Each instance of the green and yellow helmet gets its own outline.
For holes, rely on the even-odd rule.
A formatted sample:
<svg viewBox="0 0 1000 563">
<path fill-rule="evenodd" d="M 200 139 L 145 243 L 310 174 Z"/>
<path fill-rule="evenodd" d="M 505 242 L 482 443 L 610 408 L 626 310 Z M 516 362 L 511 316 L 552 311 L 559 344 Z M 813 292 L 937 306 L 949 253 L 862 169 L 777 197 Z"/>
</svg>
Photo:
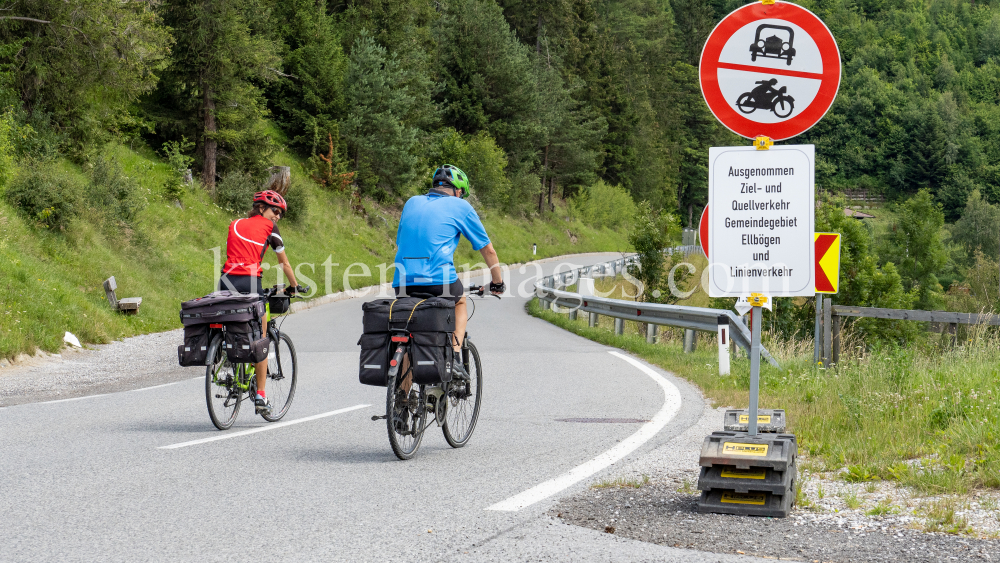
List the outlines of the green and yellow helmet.
<svg viewBox="0 0 1000 563">
<path fill-rule="evenodd" d="M 470 183 L 467 175 L 461 169 L 449 164 L 444 164 L 435 170 L 432 181 L 432 186 L 435 188 L 439 187 L 454 188 L 460 190 L 462 198 L 466 198 L 470 195 L 471 191 Z"/>
</svg>

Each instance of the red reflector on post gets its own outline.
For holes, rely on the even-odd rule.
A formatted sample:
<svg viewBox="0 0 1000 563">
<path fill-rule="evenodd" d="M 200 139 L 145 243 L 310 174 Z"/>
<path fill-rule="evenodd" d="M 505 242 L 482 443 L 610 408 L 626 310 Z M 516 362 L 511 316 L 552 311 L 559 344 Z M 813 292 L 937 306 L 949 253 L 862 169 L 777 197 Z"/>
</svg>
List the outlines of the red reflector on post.
<svg viewBox="0 0 1000 563">
<path fill-rule="evenodd" d="M 642 315 L 642 311 L 641 310 L 637 310 L 637 316 L 641 316 Z"/>
</svg>

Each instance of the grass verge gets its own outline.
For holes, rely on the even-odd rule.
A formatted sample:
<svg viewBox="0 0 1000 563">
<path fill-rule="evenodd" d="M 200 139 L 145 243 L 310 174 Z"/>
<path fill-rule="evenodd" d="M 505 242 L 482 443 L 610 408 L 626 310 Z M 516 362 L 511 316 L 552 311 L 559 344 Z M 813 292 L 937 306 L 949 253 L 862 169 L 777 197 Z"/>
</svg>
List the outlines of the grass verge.
<svg viewBox="0 0 1000 563">
<path fill-rule="evenodd" d="M 760 397 L 761 408 L 785 408 L 790 428 L 799 438 L 800 450 L 808 453 L 817 471 L 837 471 L 847 481 L 894 480 L 928 494 L 966 493 L 974 489 L 1000 489 L 1000 338 L 984 329 L 964 347 L 943 351 L 937 349 L 857 348 L 835 369 L 825 370 L 813 365 L 811 348 L 801 343 L 778 341 L 766 335 L 764 342 L 782 365 L 780 370 L 762 361 Z M 731 376 L 719 376 L 715 336 L 702 333 L 698 349 L 693 354 L 682 353 L 682 330 L 661 330 L 658 343 L 646 343 L 644 325 L 626 320 L 624 335 L 613 334 L 613 319 L 602 316 L 597 327 L 588 327 L 586 314 L 573 321 L 567 315 L 543 310 L 535 299 L 527 305 L 529 313 L 586 338 L 629 352 L 695 383 L 714 404 L 743 408 L 748 407 L 749 361 L 741 351 L 733 355 Z"/>
</svg>

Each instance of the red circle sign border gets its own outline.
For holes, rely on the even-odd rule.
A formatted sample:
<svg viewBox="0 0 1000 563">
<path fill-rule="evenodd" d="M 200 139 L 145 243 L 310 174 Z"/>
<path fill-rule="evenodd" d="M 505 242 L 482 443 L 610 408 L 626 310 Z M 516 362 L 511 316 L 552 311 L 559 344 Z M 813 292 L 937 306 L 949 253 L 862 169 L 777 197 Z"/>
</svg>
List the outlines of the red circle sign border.
<svg viewBox="0 0 1000 563">
<path fill-rule="evenodd" d="M 710 34 L 702 53 L 699 65 L 700 86 L 705 100 L 713 114 L 721 123 L 736 134 L 752 139 L 760 135 L 765 135 L 777 141 L 789 139 L 806 131 L 816 124 L 831 108 L 838 91 L 841 78 L 841 62 L 838 47 L 830 29 L 812 12 L 795 4 L 780 1 L 770 6 L 757 2 L 738 8 L 725 17 Z M 792 22 L 807 32 L 816 44 L 823 58 L 822 82 L 818 93 L 810 105 L 794 118 L 782 122 L 765 124 L 749 120 L 738 113 L 726 101 L 719 86 L 718 75 L 718 64 L 722 49 L 733 34 L 747 24 L 762 19 L 780 19 Z M 826 59 L 830 52 L 836 57 L 835 61 Z M 706 60 L 714 62 L 706 66 Z M 717 37 L 726 39 L 713 41 Z M 770 70 L 762 67 L 762 71 Z"/>
</svg>

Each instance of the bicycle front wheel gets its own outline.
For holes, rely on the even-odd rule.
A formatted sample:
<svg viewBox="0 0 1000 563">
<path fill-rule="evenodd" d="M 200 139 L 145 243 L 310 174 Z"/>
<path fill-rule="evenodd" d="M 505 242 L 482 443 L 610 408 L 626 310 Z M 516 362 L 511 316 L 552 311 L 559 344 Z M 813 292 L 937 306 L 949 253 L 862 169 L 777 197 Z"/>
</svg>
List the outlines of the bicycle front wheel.
<svg viewBox="0 0 1000 563">
<path fill-rule="evenodd" d="M 294 346 L 287 334 L 270 331 L 272 353 L 268 357 L 268 370 L 265 393 L 271 402 L 271 409 L 269 413 L 261 413 L 262 418 L 270 422 L 278 421 L 285 415 L 292 402 L 297 387 L 297 358 Z"/>
<path fill-rule="evenodd" d="M 394 454 L 403 461 L 412 458 L 419 446 L 422 439 L 425 424 L 426 412 L 422 399 L 422 391 L 421 386 L 413 384 L 407 393 L 402 386 L 403 377 L 395 377 L 389 380 L 387 390 L 386 417 L 389 441 Z"/>
<path fill-rule="evenodd" d="M 209 348 L 210 363 L 207 368 L 205 386 L 208 411 L 213 424 L 220 430 L 225 430 L 231 427 L 236 420 L 242 400 L 242 390 L 238 384 L 235 366 L 229 362 L 222 345 L 223 335 L 218 333 L 213 340 Z"/>
<path fill-rule="evenodd" d="M 462 350 L 462 364 L 469 376 L 468 381 L 463 377 L 454 379 L 449 386 L 448 393 L 444 399 L 447 403 L 445 418 L 442 430 L 445 438 L 449 445 L 455 448 L 463 447 L 471 437 L 477 422 L 480 409 L 482 386 L 481 362 L 478 351 L 472 342 L 466 337 L 466 343 L 467 349 Z"/>
</svg>

